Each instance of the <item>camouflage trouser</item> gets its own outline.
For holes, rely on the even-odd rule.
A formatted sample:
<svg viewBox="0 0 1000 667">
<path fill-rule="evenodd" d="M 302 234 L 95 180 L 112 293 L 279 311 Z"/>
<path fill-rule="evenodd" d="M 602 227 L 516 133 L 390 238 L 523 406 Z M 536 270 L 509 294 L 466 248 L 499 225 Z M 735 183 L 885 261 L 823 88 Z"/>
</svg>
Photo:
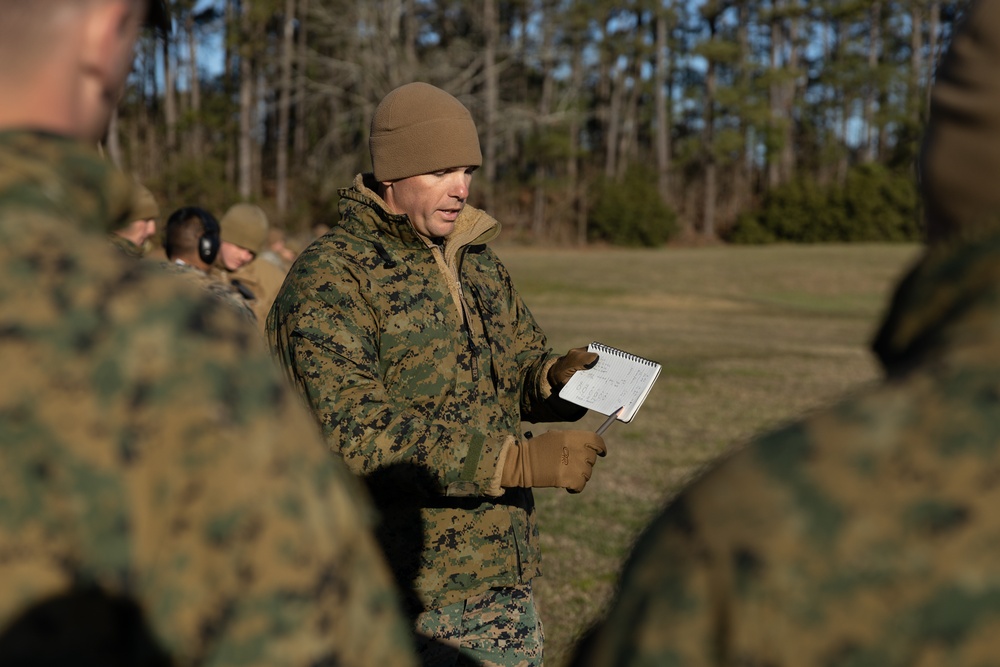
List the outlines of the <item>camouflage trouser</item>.
<svg viewBox="0 0 1000 667">
<path fill-rule="evenodd" d="M 481 664 L 485 667 L 540 667 L 543 663 L 543 632 L 530 584 L 495 588 L 457 603 L 421 613 L 416 620 L 418 651 L 424 665 L 447 666 Z"/>
</svg>

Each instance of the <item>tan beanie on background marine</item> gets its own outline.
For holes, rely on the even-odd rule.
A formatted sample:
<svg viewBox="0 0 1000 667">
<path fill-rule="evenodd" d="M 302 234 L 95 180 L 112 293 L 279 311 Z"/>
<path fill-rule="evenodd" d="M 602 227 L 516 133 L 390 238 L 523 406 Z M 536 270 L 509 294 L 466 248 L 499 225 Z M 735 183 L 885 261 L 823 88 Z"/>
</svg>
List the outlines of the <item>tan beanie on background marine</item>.
<svg viewBox="0 0 1000 667">
<path fill-rule="evenodd" d="M 426 83 L 418 82 L 404 85 L 388 93 L 378 105 L 372 119 L 369 145 L 375 179 L 383 183 L 457 167 L 480 166 L 482 162 L 478 133 L 470 113 L 460 101 L 445 91 Z"/>
<path fill-rule="evenodd" d="M 221 240 L 249 250 L 256 255 L 263 249 L 268 235 L 269 223 L 266 213 L 258 206 L 246 203 L 232 205 L 219 222 L 221 230 Z"/>
<path fill-rule="evenodd" d="M 129 222 L 137 220 L 158 220 L 160 215 L 160 209 L 154 196 L 150 190 L 142 184 L 136 183 L 134 188 Z"/>
</svg>

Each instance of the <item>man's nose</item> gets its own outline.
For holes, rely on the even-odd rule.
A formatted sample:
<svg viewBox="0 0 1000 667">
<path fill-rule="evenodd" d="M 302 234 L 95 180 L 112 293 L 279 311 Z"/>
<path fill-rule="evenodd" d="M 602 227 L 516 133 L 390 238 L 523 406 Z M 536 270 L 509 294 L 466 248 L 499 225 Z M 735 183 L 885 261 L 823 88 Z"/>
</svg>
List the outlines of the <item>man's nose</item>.
<svg viewBox="0 0 1000 667">
<path fill-rule="evenodd" d="M 451 184 L 449 188 L 449 193 L 452 197 L 463 200 L 468 198 L 471 175 L 463 171 L 457 171 L 452 174 Z"/>
</svg>

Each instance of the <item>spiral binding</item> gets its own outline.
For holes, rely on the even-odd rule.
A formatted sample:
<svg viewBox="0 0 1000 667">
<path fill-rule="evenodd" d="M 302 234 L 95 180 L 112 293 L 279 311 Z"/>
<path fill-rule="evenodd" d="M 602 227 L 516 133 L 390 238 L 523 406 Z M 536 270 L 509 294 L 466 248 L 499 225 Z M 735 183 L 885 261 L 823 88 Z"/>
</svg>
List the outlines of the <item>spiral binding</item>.
<svg viewBox="0 0 1000 667">
<path fill-rule="evenodd" d="M 595 342 L 591 345 L 600 352 L 609 354 L 635 362 L 651 366 L 658 366 L 657 362 L 629 353 L 617 348 L 599 342 Z"/>
</svg>

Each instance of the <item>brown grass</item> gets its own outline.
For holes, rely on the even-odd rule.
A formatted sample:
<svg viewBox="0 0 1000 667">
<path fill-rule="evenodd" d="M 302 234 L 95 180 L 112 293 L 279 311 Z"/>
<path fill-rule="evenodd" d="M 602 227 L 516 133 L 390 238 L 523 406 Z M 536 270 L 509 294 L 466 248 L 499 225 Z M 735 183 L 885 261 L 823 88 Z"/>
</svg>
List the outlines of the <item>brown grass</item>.
<svg viewBox="0 0 1000 667">
<path fill-rule="evenodd" d="M 661 377 L 632 424 L 614 424 L 605 436 L 610 451 L 581 495 L 552 490 L 537 491 L 545 573 L 536 588 L 547 637 L 547 665 L 564 666 L 577 636 L 600 614 L 612 592 L 616 576 L 635 536 L 664 502 L 717 456 L 757 433 L 826 403 L 877 378 L 878 368 L 867 347 L 896 280 L 918 253 L 917 246 L 722 247 L 650 250 L 544 250 L 502 246 L 498 250 L 529 307 L 547 333 L 551 344 L 559 351 L 598 340 L 663 363 Z M 590 414 L 575 427 L 594 428 L 603 418 Z"/>
</svg>

